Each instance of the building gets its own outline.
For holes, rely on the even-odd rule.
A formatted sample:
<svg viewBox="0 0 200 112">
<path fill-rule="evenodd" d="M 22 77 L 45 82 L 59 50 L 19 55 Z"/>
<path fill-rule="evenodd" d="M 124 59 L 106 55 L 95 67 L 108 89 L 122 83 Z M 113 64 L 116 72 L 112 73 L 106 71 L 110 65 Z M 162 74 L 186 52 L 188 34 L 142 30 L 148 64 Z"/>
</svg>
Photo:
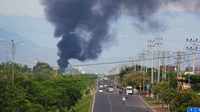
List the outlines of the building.
<svg viewBox="0 0 200 112">
<path fill-rule="evenodd" d="M 160 66 L 160 70 L 164 70 L 165 68 L 166 67 L 166 71 L 176 71 L 177 70 L 176 67 L 177 66 Z"/>
</svg>

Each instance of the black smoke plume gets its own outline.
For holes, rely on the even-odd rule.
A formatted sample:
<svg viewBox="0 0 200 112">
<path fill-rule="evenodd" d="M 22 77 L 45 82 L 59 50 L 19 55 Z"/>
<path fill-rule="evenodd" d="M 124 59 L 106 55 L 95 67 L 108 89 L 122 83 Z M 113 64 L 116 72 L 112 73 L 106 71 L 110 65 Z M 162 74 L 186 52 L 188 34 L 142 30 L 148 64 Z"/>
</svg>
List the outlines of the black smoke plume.
<svg viewBox="0 0 200 112">
<path fill-rule="evenodd" d="M 55 27 L 54 37 L 63 37 L 57 45 L 59 50 L 58 55 L 60 57 L 57 62 L 61 69 L 68 67 L 69 62 L 67 61 L 70 59 L 76 59 L 80 61 L 90 60 L 94 60 L 98 58 L 103 50 L 102 44 L 108 42 L 111 38 L 108 33 L 109 29 L 109 22 L 117 20 L 120 15 L 124 14 L 136 18 L 139 22 L 143 22 L 147 23 L 148 30 L 159 30 L 160 24 L 155 20 L 150 19 L 153 14 L 159 10 L 163 4 L 166 4 L 172 1 L 176 2 L 179 0 L 42 0 L 42 4 L 43 4 L 45 8 L 46 17 Z M 138 23 L 138 28 L 142 29 L 142 25 L 141 27 Z"/>
</svg>

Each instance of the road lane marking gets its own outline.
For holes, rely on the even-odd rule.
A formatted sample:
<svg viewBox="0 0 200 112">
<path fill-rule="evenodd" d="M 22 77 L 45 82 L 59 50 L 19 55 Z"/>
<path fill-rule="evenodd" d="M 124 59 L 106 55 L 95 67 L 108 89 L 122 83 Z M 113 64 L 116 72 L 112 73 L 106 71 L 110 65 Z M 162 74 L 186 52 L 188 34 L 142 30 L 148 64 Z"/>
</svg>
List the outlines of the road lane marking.
<svg viewBox="0 0 200 112">
<path fill-rule="evenodd" d="M 128 108 L 129 112 L 131 112 L 130 108 Z"/>
<path fill-rule="evenodd" d="M 108 94 L 108 98 L 110 107 L 110 111 L 112 112 L 112 108 L 110 98 Z"/>
</svg>

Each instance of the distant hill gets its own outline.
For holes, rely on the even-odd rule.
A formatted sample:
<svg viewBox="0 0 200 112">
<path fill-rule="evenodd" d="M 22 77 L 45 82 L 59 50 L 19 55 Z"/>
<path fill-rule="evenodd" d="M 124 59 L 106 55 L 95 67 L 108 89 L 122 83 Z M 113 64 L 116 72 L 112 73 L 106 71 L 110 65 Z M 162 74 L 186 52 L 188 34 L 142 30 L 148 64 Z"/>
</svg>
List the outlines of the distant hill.
<svg viewBox="0 0 200 112">
<path fill-rule="evenodd" d="M 11 43 L 11 39 L 14 39 L 15 44 L 16 43 L 25 40 L 29 39 L 28 40 L 27 42 L 23 42 L 16 45 L 15 48 L 15 62 L 21 63 L 22 64 L 26 64 L 30 66 L 33 66 L 34 64 L 34 60 L 40 60 L 48 63 L 51 65 L 56 65 L 57 57 L 57 53 L 55 48 L 55 52 L 52 52 L 52 50 L 44 49 L 40 46 L 32 41 L 31 40 L 31 39 L 23 37 L 16 33 L 12 32 L 10 32 L 1 28 L 0 29 L 0 39 Z M 11 61 L 12 57 L 11 50 L 11 44 L 1 41 L 0 44 L 0 62 Z"/>
</svg>

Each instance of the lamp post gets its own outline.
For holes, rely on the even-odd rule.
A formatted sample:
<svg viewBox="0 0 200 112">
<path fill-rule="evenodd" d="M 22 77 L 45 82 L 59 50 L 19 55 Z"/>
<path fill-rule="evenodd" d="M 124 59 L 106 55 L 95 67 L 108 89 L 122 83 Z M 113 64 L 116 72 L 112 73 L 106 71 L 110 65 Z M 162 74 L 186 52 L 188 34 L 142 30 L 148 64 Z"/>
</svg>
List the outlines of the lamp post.
<svg viewBox="0 0 200 112">
<path fill-rule="evenodd" d="M 0 39 L 0 42 L 5 42 L 11 45 L 12 59 L 12 84 L 14 84 L 14 54 L 16 50 L 15 46 L 20 43 L 29 41 L 27 40 L 20 41 L 15 43 L 13 38 L 12 40 L 11 38 L 11 42 L 10 42 Z"/>
</svg>

